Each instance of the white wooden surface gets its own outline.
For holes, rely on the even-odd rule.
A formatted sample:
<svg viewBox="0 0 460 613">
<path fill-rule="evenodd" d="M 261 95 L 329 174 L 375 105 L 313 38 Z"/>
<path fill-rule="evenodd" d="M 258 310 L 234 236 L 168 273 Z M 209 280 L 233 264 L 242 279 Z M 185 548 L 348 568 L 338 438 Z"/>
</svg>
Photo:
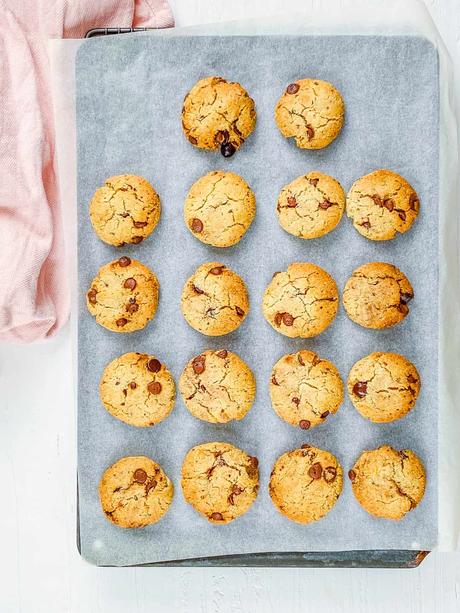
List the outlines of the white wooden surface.
<svg viewBox="0 0 460 613">
<path fill-rule="evenodd" d="M 460 611 L 460 552 L 449 554 L 431 554 L 419 568 L 411 571 L 344 569 L 96 569 L 79 558 L 75 544 L 75 421 L 68 377 L 72 369 L 68 327 L 52 342 L 31 346 L 0 345 L 0 613 L 170 613 L 265 613 L 274 612 L 297 613 L 311 611 L 353 613 L 373 612 L 416 613 L 452 613 Z M 288 10 L 328 0 L 171 0 L 178 26 L 279 12 L 280 7 Z M 457 100 L 460 98 L 460 0 L 427 0 L 427 4 L 455 61 Z"/>
</svg>

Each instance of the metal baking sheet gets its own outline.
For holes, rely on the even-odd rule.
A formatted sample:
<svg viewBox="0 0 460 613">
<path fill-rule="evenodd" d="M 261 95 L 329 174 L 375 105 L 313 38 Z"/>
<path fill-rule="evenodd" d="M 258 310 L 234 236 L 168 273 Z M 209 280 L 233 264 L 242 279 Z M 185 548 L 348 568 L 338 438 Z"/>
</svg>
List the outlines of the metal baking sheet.
<svg viewBox="0 0 460 613">
<path fill-rule="evenodd" d="M 437 539 L 438 144 L 438 65 L 436 49 L 419 37 L 327 36 L 150 37 L 145 35 L 92 39 L 79 50 L 76 67 L 77 99 L 79 273 L 79 501 L 81 550 L 85 558 L 99 565 L 127 565 L 272 552 L 328 552 L 354 550 L 432 549 Z M 178 397 L 174 411 L 164 422 L 150 429 L 135 429 L 115 420 L 103 408 L 98 397 L 98 381 L 105 364 L 126 351 L 152 352 L 168 365 L 176 381 L 188 359 L 207 348 L 226 347 L 240 354 L 255 372 L 258 388 L 255 406 L 242 422 L 220 426 L 194 420 Z M 410 447 L 420 455 L 427 469 L 427 491 L 420 506 L 399 523 L 371 518 L 354 500 L 348 481 L 337 504 L 324 520 L 304 527 L 284 519 L 272 505 L 266 490 L 271 468 L 278 455 L 305 442 L 325 448 L 336 454 L 347 472 L 361 450 L 387 442 L 398 448 Z M 269 405 L 268 380 L 271 367 L 280 356 L 304 346 L 335 362 L 345 380 L 354 361 L 375 350 L 402 352 L 417 365 L 422 379 L 422 391 L 415 409 L 405 419 L 386 425 L 371 424 L 359 416 L 347 398 L 337 414 L 307 433 L 282 422 Z M 121 251 L 141 260 L 155 271 L 161 284 L 160 305 L 155 319 L 142 331 L 128 335 L 114 334 L 98 326 L 86 311 L 85 292 L 100 265 L 118 257 L 122 252 L 98 241 L 88 219 L 88 204 L 95 189 L 110 175 L 127 172 L 139 174 L 151 181 L 162 198 L 162 218 L 153 235 L 142 244 Z M 368 261 L 389 261 L 405 271 L 416 292 L 409 317 L 397 327 L 383 331 L 364 330 L 347 319 L 342 307 L 332 327 L 314 339 L 290 340 L 272 330 L 261 314 L 261 295 L 274 272 L 297 260 L 311 261 L 331 272 L 341 290 L 354 267 Z M 419 193 L 422 213 L 410 232 L 388 243 L 372 243 L 357 234 L 345 217 L 335 231 L 315 241 L 303 241 L 285 233 L 276 222 L 275 207 L 280 187 L 299 175 L 316 168 L 338 178 L 346 191 L 357 177 L 382 166 L 403 174 Z M 226 440 L 260 458 L 261 491 L 249 513 L 226 526 L 211 526 L 184 501 L 180 488 L 180 466 L 190 446 L 212 440 Z M 241 82 L 256 102 L 258 117 L 256 131 L 232 159 L 194 149 L 183 137 L 180 120 L 183 97 L 198 78 L 215 74 Z M 182 215 L 184 196 L 196 178 L 213 169 L 230 169 L 242 175 L 256 192 L 258 216 L 244 239 L 235 247 L 219 251 L 199 243 L 184 226 Z M 168 514 L 157 524 L 141 530 L 123 530 L 107 522 L 100 509 L 96 487 L 104 469 L 123 455 L 146 454 L 159 462 L 175 483 L 175 499 Z M 344 95 L 347 111 L 345 127 L 337 140 L 323 151 L 302 151 L 281 136 L 274 123 L 273 109 L 286 84 L 305 75 L 332 81 Z M 218 259 L 242 275 L 248 285 L 252 310 L 239 330 L 222 338 L 206 338 L 188 326 L 180 313 L 181 285 L 200 263 Z"/>
</svg>

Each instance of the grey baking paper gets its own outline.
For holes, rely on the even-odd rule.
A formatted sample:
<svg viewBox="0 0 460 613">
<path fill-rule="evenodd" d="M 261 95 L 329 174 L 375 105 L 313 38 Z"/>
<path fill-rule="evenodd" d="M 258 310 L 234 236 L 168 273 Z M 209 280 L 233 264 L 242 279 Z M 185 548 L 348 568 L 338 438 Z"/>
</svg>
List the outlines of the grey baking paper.
<svg viewBox="0 0 460 613">
<path fill-rule="evenodd" d="M 79 310 L 78 339 L 79 502 L 81 549 L 85 558 L 99 565 L 124 565 L 241 553 L 371 549 L 432 549 L 437 541 L 438 157 L 438 61 L 436 49 L 424 38 L 400 36 L 265 36 L 169 37 L 132 36 L 90 41 L 80 49 L 76 62 L 78 173 Z M 255 372 L 258 389 L 255 404 L 243 421 L 226 425 L 209 425 L 190 416 L 179 396 L 173 412 L 164 422 L 150 429 L 135 429 L 114 419 L 105 411 L 98 397 L 98 380 L 107 362 L 127 351 L 155 353 L 170 369 L 177 382 L 185 362 L 205 349 L 224 347 L 237 352 Z M 346 478 L 342 494 L 332 511 L 318 523 L 302 527 L 281 516 L 271 503 L 267 489 L 271 467 L 279 455 L 306 442 L 332 451 L 347 472 L 361 451 L 385 443 L 414 450 L 423 460 L 427 473 L 427 490 L 421 505 L 398 523 L 372 518 L 356 503 Z M 282 422 L 271 409 L 268 391 L 270 370 L 280 355 L 307 347 L 336 363 L 345 381 L 353 362 L 372 351 L 397 351 L 415 362 L 422 378 L 422 390 L 415 409 L 403 420 L 378 426 L 363 419 L 346 398 L 338 413 L 307 433 Z M 366 330 L 349 321 L 341 307 L 334 323 L 316 339 L 290 340 L 274 331 L 261 316 L 261 296 L 273 273 L 298 260 L 315 262 L 332 274 L 341 290 L 354 268 L 367 261 L 388 261 L 405 271 L 415 290 L 409 316 L 400 325 L 385 331 Z M 279 189 L 297 176 L 314 169 L 333 175 L 347 191 L 356 178 L 380 167 L 393 169 L 407 178 L 421 197 L 421 214 L 410 231 L 390 242 L 371 242 L 360 236 L 346 218 L 327 236 L 307 242 L 286 234 L 277 223 L 275 208 Z M 248 514 L 223 527 L 211 525 L 184 502 L 180 486 L 180 467 L 186 453 L 192 445 L 215 440 L 229 441 L 259 458 L 261 491 Z M 255 100 L 258 116 L 255 132 L 231 159 L 193 148 L 182 135 L 180 115 L 184 95 L 199 78 L 215 74 L 241 82 Z M 242 175 L 256 192 L 257 216 L 246 236 L 236 247 L 220 250 L 200 244 L 183 224 L 183 202 L 188 189 L 198 177 L 213 169 L 229 169 Z M 85 293 L 100 266 L 126 252 L 155 270 L 162 288 L 157 316 L 144 330 L 124 336 L 100 328 L 86 310 Z M 144 454 L 159 462 L 175 484 L 175 497 L 169 512 L 158 524 L 139 530 L 125 530 L 108 523 L 100 509 L 97 488 L 102 471 L 121 456 Z M 98 241 L 88 218 L 88 204 L 94 191 L 110 174 L 138 173 L 152 182 L 162 198 L 162 219 L 151 237 L 139 245 L 118 250 Z M 305 75 L 332 81 L 343 94 L 347 111 L 345 128 L 333 144 L 321 151 L 302 151 L 281 136 L 273 120 L 273 107 L 287 84 Z M 180 296 L 183 282 L 204 261 L 220 261 L 241 274 L 249 289 L 252 310 L 237 332 L 218 338 L 205 337 L 189 327 L 180 313 Z"/>
</svg>

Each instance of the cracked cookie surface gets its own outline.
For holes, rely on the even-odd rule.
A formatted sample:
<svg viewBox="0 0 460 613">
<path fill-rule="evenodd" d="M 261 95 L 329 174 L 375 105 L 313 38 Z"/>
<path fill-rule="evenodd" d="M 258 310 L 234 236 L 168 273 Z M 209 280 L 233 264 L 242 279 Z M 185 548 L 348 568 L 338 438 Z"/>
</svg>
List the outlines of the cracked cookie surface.
<svg viewBox="0 0 460 613">
<path fill-rule="evenodd" d="M 413 451 L 405 449 L 399 452 L 387 444 L 376 449 L 362 453 L 349 473 L 354 495 L 363 508 L 370 514 L 380 518 L 399 520 L 418 505 L 423 498 L 426 480 L 424 467 L 421 461 Z"/>
<path fill-rule="evenodd" d="M 402 321 L 409 312 L 408 302 L 414 297 L 413 288 L 405 275 L 397 268 L 391 264 L 379 262 L 372 262 L 364 265 L 353 271 L 345 286 L 343 294 L 343 304 L 346 311 L 351 320 L 365 328 L 380 329 L 390 327 Z"/>
<path fill-rule="evenodd" d="M 278 416 L 291 425 L 305 429 L 309 429 L 323 423 L 330 414 L 335 414 L 343 400 L 343 383 L 337 368 L 330 361 L 320 358 L 313 351 L 301 350 L 295 353 L 285 355 L 274 365 L 271 375 L 269 390 L 272 405 Z"/>
<path fill-rule="evenodd" d="M 203 176 L 194 183 L 187 195 L 184 208 L 184 217 L 186 225 L 195 237 L 204 243 L 217 247 L 227 247 L 238 243 L 250 226 L 254 218 L 256 210 L 255 198 L 254 194 L 246 182 L 238 175 L 232 172 L 212 171 Z"/>
<path fill-rule="evenodd" d="M 329 145 L 339 134 L 343 126 L 345 109 L 344 103 L 340 94 L 332 84 L 318 79 L 300 79 L 288 85 L 284 93 L 279 100 L 275 109 L 275 120 L 282 134 L 287 138 L 294 137 L 297 147 L 307 149 L 320 149 Z"/>
<path fill-rule="evenodd" d="M 218 262 L 209 262 L 200 266 L 185 284 L 182 293 L 181 304 L 182 312 L 188 324 L 201 333 L 211 336 L 220 336 L 231 332 L 239 327 L 249 311 L 249 301 L 247 289 L 245 283 L 235 272 Z"/>
<path fill-rule="evenodd" d="M 208 350 L 190 360 L 186 366 L 180 378 L 179 387 L 184 402 L 191 414 L 199 419 L 213 423 L 226 423 L 232 420 L 241 420 L 247 413 L 253 404 L 256 388 L 255 378 L 250 368 L 238 355 L 225 349 L 219 350 Z"/>
<path fill-rule="evenodd" d="M 254 129 L 256 121 L 256 114 L 254 102 L 243 87 L 238 83 L 228 81 L 220 77 L 215 76 L 199 80 L 192 88 L 185 97 L 182 112 L 182 128 L 187 139 L 196 147 L 209 150 L 220 150 L 224 157 L 230 157 L 244 142 Z"/>
<path fill-rule="evenodd" d="M 338 291 L 334 279 L 323 269 L 311 263 L 299 262 L 290 265 L 286 271 L 275 273 L 272 280 L 265 290 L 263 298 L 263 312 L 266 319 L 275 330 L 291 338 L 301 337 L 306 338 L 318 335 L 330 325 L 335 317 L 338 309 Z"/>
<path fill-rule="evenodd" d="M 347 196 L 346 206 L 347 216 L 351 218 L 355 229 L 362 235 L 371 240 L 379 241 L 392 239 L 399 233 L 403 233 L 409 230 L 419 213 L 419 200 L 417 194 L 410 184 L 398 174 L 388 170 L 380 169 L 362 177 L 353 184 Z"/>
<path fill-rule="evenodd" d="M 158 281 L 154 273 L 141 263 L 126 256 L 122 257 L 101 267 L 86 295 L 87 305 L 89 311 L 100 325 L 112 331 L 126 333 L 142 329 L 154 317 L 158 304 L 159 286 Z"/>
<path fill-rule="evenodd" d="M 383 423 L 391 422 L 405 416 L 415 405 L 420 389 L 420 376 L 415 366 L 403 356 L 395 353 L 374 352 L 355 363 L 349 374 L 347 384 L 350 400 L 361 415 L 374 422 Z"/>
<path fill-rule="evenodd" d="M 333 230 L 341 220 L 345 206 L 345 195 L 340 183 L 333 178 L 320 172 L 314 171 L 300 177 L 283 187 L 279 195 L 277 205 L 277 214 L 280 225 L 290 234 L 306 239 L 318 238 Z"/>
<path fill-rule="evenodd" d="M 102 476 L 99 486 L 99 495 L 102 509 L 107 519 L 119 526 L 125 528 L 140 528 L 157 522 L 168 510 L 173 498 L 173 484 L 158 464 L 146 456 L 128 456 L 120 459 L 107 469 Z"/>
<path fill-rule="evenodd" d="M 284 516 L 297 523 L 306 524 L 322 519 L 334 506 L 342 490 L 343 480 L 343 470 L 336 457 L 329 452 L 309 445 L 303 445 L 302 448 L 293 450 L 284 454 L 278 458 L 272 469 L 269 486 L 269 493 L 273 503 Z"/>
<path fill-rule="evenodd" d="M 258 494 L 259 484 L 258 462 L 256 458 L 249 455 L 240 449 L 230 444 L 221 442 L 212 442 L 193 447 L 185 457 L 182 467 L 182 479 L 181 483 L 185 500 L 190 504 L 211 523 L 220 524 L 226 524 L 248 511 Z"/>
<path fill-rule="evenodd" d="M 160 218 L 161 211 L 160 198 L 150 183 L 141 177 L 134 175 L 125 174 L 108 178 L 102 187 L 97 189 L 91 201 L 89 210 L 91 222 L 96 233 L 101 240 L 113 246 L 120 246 L 126 244 L 138 244 L 152 233 Z"/>
<path fill-rule="evenodd" d="M 130 425 L 140 427 L 153 426 L 166 418 L 173 408 L 175 399 L 175 383 L 168 369 L 155 356 L 130 352 L 122 355 L 110 362 L 105 368 L 100 381 L 99 390 L 101 400 L 108 412 L 122 421 Z"/>
</svg>

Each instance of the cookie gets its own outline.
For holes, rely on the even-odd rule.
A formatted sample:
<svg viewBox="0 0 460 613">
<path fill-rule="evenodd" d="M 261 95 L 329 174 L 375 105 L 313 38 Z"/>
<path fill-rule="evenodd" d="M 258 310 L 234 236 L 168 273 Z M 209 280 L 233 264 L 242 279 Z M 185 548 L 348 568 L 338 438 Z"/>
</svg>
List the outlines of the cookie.
<svg viewBox="0 0 460 613">
<path fill-rule="evenodd" d="M 158 305 L 159 285 L 155 274 L 140 262 L 123 255 L 122 257 L 101 267 L 90 288 L 87 293 L 87 306 L 89 311 L 100 325 L 112 331 L 126 333 L 142 329 L 154 316 Z"/>
<path fill-rule="evenodd" d="M 341 130 L 344 122 L 345 107 L 341 95 L 332 84 L 318 79 L 300 79 L 288 85 L 284 93 L 279 100 L 275 109 L 275 121 L 282 134 L 287 138 L 293 137 L 298 147 L 304 149 L 321 149 L 327 146 L 337 137 Z"/>
<path fill-rule="evenodd" d="M 343 400 L 343 384 L 338 370 L 330 361 L 320 358 L 313 351 L 301 350 L 295 353 L 284 355 L 274 366 L 271 374 L 270 385 L 270 396 L 273 408 L 280 418 L 292 425 L 304 429 L 308 429 L 323 423 L 330 414 L 335 414 Z"/>
<path fill-rule="evenodd" d="M 186 225 L 195 237 L 204 243 L 217 247 L 226 247 L 231 246 L 239 242 L 251 224 L 255 216 L 256 207 L 254 194 L 246 182 L 238 175 L 232 172 L 212 171 L 197 180 L 190 189 L 186 198 L 184 210 L 184 217 Z"/>
<path fill-rule="evenodd" d="M 415 405 L 420 389 L 420 377 L 414 365 L 402 355 L 392 353 L 374 352 L 355 363 L 349 374 L 347 384 L 350 400 L 361 415 L 374 422 L 385 423 L 394 421 L 406 415 Z"/>
<path fill-rule="evenodd" d="M 364 451 L 348 474 L 352 484 L 353 493 L 360 504 L 367 512 L 376 517 L 397 520 L 402 518 L 419 504 L 423 497 L 426 483 L 425 471 L 422 462 L 414 452 L 406 449 L 401 451 L 397 451 L 387 444 L 370 451 Z"/>
<path fill-rule="evenodd" d="M 246 363 L 237 355 L 225 349 L 219 350 L 208 350 L 190 360 L 186 366 L 180 378 L 179 387 L 184 403 L 192 415 L 199 419 L 212 423 L 226 423 L 230 421 L 242 419 L 250 409 L 254 401 L 256 386 L 254 375 Z"/>
<path fill-rule="evenodd" d="M 185 457 L 182 467 L 182 479 L 181 483 L 185 500 L 190 504 L 211 523 L 220 524 L 227 524 L 248 511 L 258 494 L 259 484 L 258 462 L 257 458 L 250 456 L 245 452 L 230 444 L 221 442 L 213 442 L 199 445 L 192 448 Z"/>
<path fill-rule="evenodd" d="M 131 456 L 122 458 L 116 462 L 105 471 L 99 484 L 99 495 L 102 509 L 107 519 L 118 526 L 125 528 L 140 528 L 157 522 L 168 510 L 173 498 L 173 484 L 158 464 L 146 456 Z"/>
<path fill-rule="evenodd" d="M 135 175 L 125 174 L 108 178 L 102 187 L 97 189 L 91 201 L 89 210 L 91 222 L 96 233 L 101 240 L 113 246 L 120 246 L 126 244 L 138 244 L 152 233 L 160 218 L 161 209 L 160 198 L 150 183 L 143 178 Z"/>
<path fill-rule="evenodd" d="M 182 292 L 181 305 L 183 314 L 188 324 L 201 333 L 211 336 L 220 336 L 236 330 L 245 318 L 249 310 L 249 299 L 245 283 L 235 272 L 218 262 L 210 262 L 200 266 L 185 284 Z"/>
<path fill-rule="evenodd" d="M 338 309 L 338 291 L 334 279 L 323 269 L 311 263 L 299 262 L 290 265 L 285 272 L 277 272 L 265 290 L 263 298 L 263 313 L 266 319 L 275 330 L 291 338 L 301 337 L 306 338 L 318 335 L 330 325 L 335 317 Z"/>
<path fill-rule="evenodd" d="M 175 383 L 168 369 L 155 356 L 139 353 L 125 353 L 108 364 L 104 370 L 100 381 L 99 390 L 101 400 L 107 411 L 115 417 L 132 426 L 143 427 L 155 425 L 167 417 L 173 408 L 175 399 Z"/>
<path fill-rule="evenodd" d="M 282 514 L 289 519 L 301 524 L 306 524 L 320 520 L 330 511 L 335 504 L 342 490 L 343 480 L 343 473 L 342 468 L 334 455 L 327 451 L 304 444 L 302 448 L 293 450 L 284 454 L 277 459 L 272 470 L 269 485 L 269 493 L 273 503 Z"/>
<path fill-rule="evenodd" d="M 239 83 L 227 81 L 220 77 L 215 76 L 199 80 L 192 88 L 185 97 L 182 112 L 182 128 L 187 139 L 196 147 L 209 150 L 219 150 L 224 157 L 231 157 L 253 131 L 256 121 L 256 114 L 254 102 L 243 87 Z"/>
<path fill-rule="evenodd" d="M 390 327 L 402 321 L 409 312 L 408 302 L 414 297 L 413 288 L 404 274 L 397 268 L 391 264 L 379 262 L 372 262 L 364 265 L 353 271 L 345 286 L 343 294 L 343 302 L 345 310 L 352 321 L 366 328 L 381 329 Z"/>
<path fill-rule="evenodd" d="M 296 179 L 282 188 L 278 198 L 277 209 L 278 220 L 283 229 L 294 236 L 306 239 L 318 238 L 333 230 L 341 220 L 345 206 L 345 194 L 340 184 L 334 178 L 322 173 L 313 171 Z"/>
<path fill-rule="evenodd" d="M 410 229 L 419 212 L 419 200 L 417 194 L 410 184 L 401 176 L 389 170 L 381 169 L 361 177 L 353 184 L 347 196 L 346 205 L 347 216 L 351 218 L 355 229 L 362 235 L 371 240 L 380 241 L 393 239 L 399 233 L 404 233 Z"/>
</svg>

